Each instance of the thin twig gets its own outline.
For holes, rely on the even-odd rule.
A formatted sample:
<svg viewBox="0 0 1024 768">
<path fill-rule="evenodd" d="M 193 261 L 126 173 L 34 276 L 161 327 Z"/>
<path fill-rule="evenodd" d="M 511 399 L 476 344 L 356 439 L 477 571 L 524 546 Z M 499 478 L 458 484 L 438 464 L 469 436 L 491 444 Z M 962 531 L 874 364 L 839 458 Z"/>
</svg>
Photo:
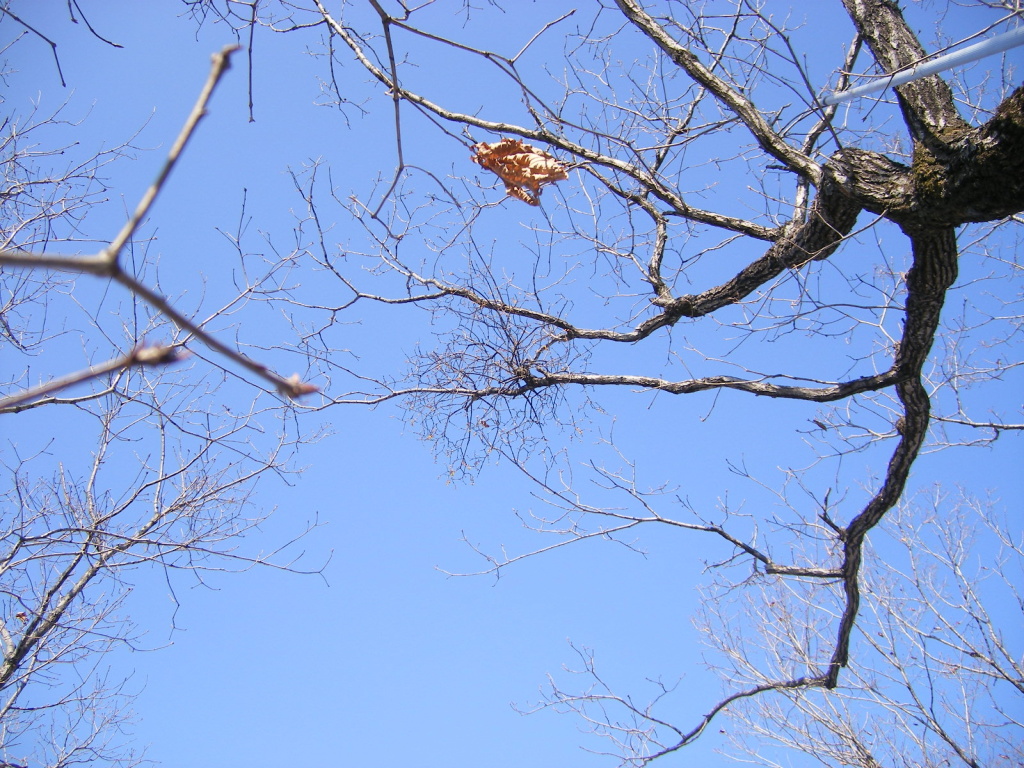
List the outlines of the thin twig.
<svg viewBox="0 0 1024 768">
<path fill-rule="evenodd" d="M 66 87 L 66 82 L 64 78 L 57 52 L 57 44 L 41 32 L 17 16 L 7 8 L 0 6 L 0 11 L 8 16 L 50 45 L 62 87 Z"/>
<path fill-rule="evenodd" d="M 79 4 L 78 0 L 69 0 L 68 4 L 68 8 L 71 15 L 71 21 L 78 24 L 78 19 L 75 17 L 74 10 L 77 10 L 83 22 L 93 36 L 105 43 L 115 48 L 123 48 L 124 46 L 100 35 L 88 20 Z"/>
<path fill-rule="evenodd" d="M 547 23 L 531 37 L 531 38 L 520 50 L 515 56 L 508 60 L 510 64 L 514 66 L 516 62 L 539 37 L 544 34 L 547 30 L 573 15 L 577 9 L 572 9 L 560 17 Z"/>
<path fill-rule="evenodd" d="M 386 13 L 376 0 L 370 0 L 371 4 L 380 16 L 383 28 L 389 60 L 389 64 L 393 85 L 391 93 L 393 97 L 397 159 L 397 164 L 392 182 L 388 189 L 382 197 L 380 204 L 372 215 L 376 218 L 396 187 L 405 168 L 401 128 L 401 117 L 400 113 L 401 97 L 397 72 L 397 68 L 390 27 L 393 18 Z"/>
</svg>

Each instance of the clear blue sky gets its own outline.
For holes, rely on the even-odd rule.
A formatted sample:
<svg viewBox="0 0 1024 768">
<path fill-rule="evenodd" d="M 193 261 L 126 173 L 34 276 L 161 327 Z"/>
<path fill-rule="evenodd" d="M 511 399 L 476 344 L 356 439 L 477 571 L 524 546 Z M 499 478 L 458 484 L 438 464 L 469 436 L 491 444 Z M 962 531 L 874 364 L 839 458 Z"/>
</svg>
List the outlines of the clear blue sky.
<svg viewBox="0 0 1024 768">
<path fill-rule="evenodd" d="M 243 768 L 326 765 L 437 768 L 508 768 L 603 765 L 579 746 L 600 747 L 580 733 L 577 719 L 546 712 L 523 718 L 509 703 L 528 709 L 538 701 L 548 673 L 571 688 L 572 643 L 594 649 L 607 677 L 644 698 L 654 691 L 645 678 L 682 682 L 671 713 L 687 724 L 719 696 L 719 682 L 699 665 L 703 649 L 691 624 L 705 560 L 727 555 L 704 540 L 653 529 L 636 534 L 646 557 L 614 544 L 590 542 L 511 567 L 501 580 L 449 578 L 438 570 L 471 571 L 483 564 L 459 539 L 518 552 L 538 545 L 511 512 L 538 508 L 529 482 L 509 466 L 487 466 L 473 484 L 446 483 L 445 468 L 389 406 L 370 411 L 353 407 L 327 413 L 334 433 L 299 456 L 306 469 L 290 484 L 261 482 L 257 501 L 278 510 L 250 545 L 268 548 L 315 517 L 323 524 L 302 541 L 308 566 L 330 559 L 322 578 L 262 570 L 211 578 L 207 589 L 182 578 L 174 584 L 181 606 L 175 611 L 162 574 L 140 572 L 129 605 L 153 653 L 117 653 L 110 662 L 139 692 L 134 738 L 148 746 L 148 757 L 168 766 Z M 211 307 L 231 289 L 232 255 L 218 229 L 232 229 L 246 188 L 252 227 L 287 245 L 291 209 L 301 207 L 285 170 L 317 157 L 331 164 L 338 188 L 366 190 L 371 179 L 392 173 L 394 152 L 390 103 L 378 93 L 365 117 L 351 108 L 347 126 L 337 111 L 312 106 L 318 97 L 317 64 L 303 54 L 304 38 L 260 33 L 255 46 L 255 123 L 248 122 L 245 57 L 239 53 L 196 136 L 150 217 L 151 258 L 158 254 L 163 288 L 187 306 Z M 96 30 L 125 46 L 115 51 L 68 22 L 65 2 L 43 0 L 30 13 L 56 42 L 68 88 L 61 88 L 48 46 L 26 39 L 15 48 L 5 98 L 23 109 L 38 98 L 43 112 L 66 100 L 65 117 L 83 121 L 70 151 L 87 154 L 130 138 L 140 150 L 109 168 L 110 187 L 121 195 L 89 219 L 89 237 L 109 238 L 149 183 L 205 80 L 211 53 L 234 40 L 223 27 L 207 26 L 199 33 L 173 0 L 144 3 L 115 0 L 85 5 Z M 737 482 L 725 465 L 727 455 L 772 468 L 774 445 L 799 445 L 814 408 L 722 395 L 710 420 L 711 396 L 665 408 L 660 400 L 617 393 L 603 399 L 622 452 L 640 462 L 646 482 L 673 481 L 698 505 L 710 507 Z M 923 458 L 919 485 L 965 466 L 973 486 L 997 488 L 1007 503 L 1019 503 L 1023 489 L 1019 449 Z M 396 367 L 424 329 L 400 311 L 351 330 L 365 366 Z M 712 751 L 721 743 L 716 729 L 673 764 L 711 766 L 728 763 Z M 515 50 L 531 33 L 511 20 L 492 34 Z M 415 159 L 428 160 L 436 137 L 405 139 Z M 354 66 L 345 72 L 357 98 L 374 92 Z M 338 243 L 357 235 L 340 213 L 333 214 Z M 698 461 L 678 450 L 679 435 L 703 446 Z M 442 94 L 469 100 L 454 72 Z M 821 74 L 838 64 L 843 36 L 829 41 L 831 59 Z M 516 218 L 534 213 L 511 200 L 505 204 Z"/>
</svg>

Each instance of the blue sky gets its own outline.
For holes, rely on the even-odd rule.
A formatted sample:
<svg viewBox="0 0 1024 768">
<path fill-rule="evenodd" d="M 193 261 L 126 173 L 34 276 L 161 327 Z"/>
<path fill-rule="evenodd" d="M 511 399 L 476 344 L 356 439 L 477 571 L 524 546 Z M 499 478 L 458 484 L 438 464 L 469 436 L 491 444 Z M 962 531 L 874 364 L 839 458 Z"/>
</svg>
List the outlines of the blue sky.
<svg viewBox="0 0 1024 768">
<path fill-rule="evenodd" d="M 698 605 L 705 560 L 728 556 L 725 547 L 658 529 L 636 533 L 641 554 L 613 543 L 587 542 L 512 567 L 500 578 L 449 578 L 442 571 L 474 571 L 483 564 L 460 539 L 517 553 L 539 545 L 511 512 L 541 508 L 531 483 L 511 466 L 488 464 L 473 482 L 450 483 L 444 466 L 391 406 L 371 410 L 352 406 L 327 412 L 331 433 L 298 457 L 305 469 L 286 484 L 268 479 L 258 487 L 258 504 L 277 511 L 246 546 L 268 549 L 314 519 L 321 523 L 301 543 L 306 567 L 328 562 L 321 578 L 258 569 L 239 575 L 212 575 L 205 587 L 177 576 L 174 605 L 162 573 L 139 571 L 126 607 L 146 632 L 141 645 L 154 651 L 113 655 L 112 675 L 130 675 L 128 686 L 139 691 L 134 737 L 162 765 L 260 768 L 283 765 L 358 765 L 456 768 L 601 765 L 579 747 L 599 748 L 572 716 L 517 714 L 539 702 L 547 674 L 572 687 L 573 646 L 592 648 L 607 678 L 645 698 L 654 688 L 644 680 L 681 681 L 669 713 L 683 723 L 695 720 L 720 694 L 720 683 L 699 664 L 705 651 L 689 619 Z M 199 314 L 230 293 L 235 263 L 222 231 L 234 231 L 245 189 L 251 243 L 264 232 L 287 251 L 293 211 L 302 209 L 286 171 L 318 158 L 330 164 L 337 187 L 365 192 L 376 178 L 388 179 L 395 163 L 391 106 L 353 65 L 347 71 L 355 102 L 368 97 L 366 113 L 317 108 L 319 62 L 303 54 L 307 39 L 260 32 L 254 63 L 255 122 L 248 122 L 245 56 L 238 54 L 203 123 L 153 210 L 145 234 L 154 238 L 144 258 L 159 262 L 162 289 Z M 112 235 L 150 182 L 206 77 L 211 53 L 234 40 L 226 29 L 179 17 L 179 3 L 114 1 L 87 6 L 93 27 L 125 48 L 114 50 L 68 22 L 65 3 L 47 0 L 26 11 L 55 40 L 68 87 L 61 88 L 48 45 L 25 38 L 13 50 L 5 97 L 9 108 L 50 110 L 67 100 L 64 117 L 81 123 L 73 135 L 83 155 L 129 140 L 139 149 L 108 168 L 109 185 L 118 195 L 89 217 L 87 234 L 99 242 Z M 667 397 L 602 393 L 603 418 L 581 439 L 557 432 L 553 438 L 588 456 L 610 457 L 596 441 L 613 430 L 617 444 L 651 486 L 670 479 L 697 508 L 709 509 L 727 496 L 765 501 L 728 471 L 726 457 L 772 472 L 777 450 L 801 450 L 814 410 L 806 404 L 755 401 L 728 393 L 666 404 Z M 920 485 L 963 469 L 974 487 L 995 488 L 1009 506 L 1022 498 L 1019 443 L 921 459 Z M 414 312 L 373 312 L 351 331 L 352 346 L 367 369 L 394 371 L 428 328 Z M 422 78 L 454 101 L 484 98 L 457 63 L 441 61 Z M 408 160 L 428 164 L 436 152 L 457 159 L 460 151 L 431 134 L 407 131 Z M 534 22 L 511 15 L 476 42 L 493 45 L 529 38 Z M 729 762 L 712 751 L 723 743 L 717 727 L 674 764 L 712 766 Z M 497 232 L 518 232 L 526 207 L 510 200 L 493 213 Z M 354 224 L 332 211 L 337 243 L 359 236 Z M 267 327 L 241 320 L 236 333 L 265 344 Z M 823 79 L 840 60 L 842 39 L 829 41 Z M 40 416 L 32 436 L 16 436 L 26 446 L 57 425 Z M 104 301 L 104 286 L 82 282 L 82 301 Z M 666 354 L 623 351 L 619 360 L 648 363 Z M 72 456 L 80 436 L 67 434 L 55 455 Z M 1008 408 L 1020 407 L 1010 388 L 999 391 Z M 774 351 L 751 351 L 750 361 L 772 357 Z M 849 459 L 865 466 L 876 452 Z M 552 2 L 551 16 L 570 4 Z M 680 446 L 701 445 L 697 456 Z"/>
</svg>

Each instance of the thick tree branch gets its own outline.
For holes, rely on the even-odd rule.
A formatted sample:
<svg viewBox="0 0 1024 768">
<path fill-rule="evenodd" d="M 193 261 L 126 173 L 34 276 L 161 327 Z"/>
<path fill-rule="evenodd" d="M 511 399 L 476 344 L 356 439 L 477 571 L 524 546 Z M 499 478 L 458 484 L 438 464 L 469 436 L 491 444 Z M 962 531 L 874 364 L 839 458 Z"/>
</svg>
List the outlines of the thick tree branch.
<svg viewBox="0 0 1024 768">
<path fill-rule="evenodd" d="M 847 196 L 868 210 L 910 229 L 932 229 L 999 220 L 1024 211 L 1024 89 L 1022 85 L 999 105 L 993 117 L 982 126 L 964 131 L 944 149 L 935 152 L 922 142 L 915 144 L 913 166 L 907 166 L 877 152 L 851 147 L 836 152 L 829 164 L 836 182 Z"/>
<path fill-rule="evenodd" d="M 844 5 L 858 31 L 863 37 L 879 65 L 888 75 L 914 65 L 926 57 L 926 52 L 904 18 L 898 4 L 892 0 L 843 0 Z M 956 110 L 951 89 L 937 74 L 905 84 L 896 89 L 905 120 L 913 138 L 931 147 L 945 145 L 950 137 L 969 128 Z"/>
<path fill-rule="evenodd" d="M 680 381 L 671 381 L 655 377 L 621 374 L 606 374 L 567 372 L 544 372 L 535 374 L 523 369 L 521 375 L 524 383 L 510 386 L 495 387 L 478 390 L 475 397 L 517 397 L 537 389 L 575 385 L 587 387 L 602 386 L 623 386 L 645 390 L 654 390 L 675 394 L 687 394 L 718 389 L 729 389 L 772 398 L 800 400 L 822 403 L 845 399 L 864 392 L 881 390 L 891 386 L 899 380 L 899 370 L 895 367 L 889 371 L 827 386 L 815 387 L 773 384 L 762 379 L 752 380 L 729 376 L 712 376 Z"/>
<path fill-rule="evenodd" d="M 841 667 L 848 663 L 850 639 L 860 606 L 860 575 L 864 541 L 867 534 L 897 502 L 903 493 L 912 466 L 925 440 L 930 422 L 930 401 L 922 380 L 922 370 L 932 347 L 946 293 L 956 279 L 958 254 L 954 230 L 950 229 L 909 233 L 913 246 L 914 263 L 907 277 L 906 317 L 903 335 L 896 362 L 901 378 L 895 389 L 904 409 L 902 436 L 890 460 L 882 486 L 866 506 L 846 527 L 843 533 L 844 546 L 843 575 L 846 604 L 839 625 L 837 643 L 828 670 L 828 687 L 835 687 Z"/>
<path fill-rule="evenodd" d="M 637 0 L 616 0 L 617 4 L 627 18 L 648 37 L 694 80 L 716 96 L 724 105 L 741 119 L 764 150 L 791 169 L 817 185 L 821 177 L 821 167 L 799 150 L 786 143 L 771 127 L 751 101 L 701 63 L 698 58 L 683 45 L 675 39 L 645 11 Z"/>
</svg>

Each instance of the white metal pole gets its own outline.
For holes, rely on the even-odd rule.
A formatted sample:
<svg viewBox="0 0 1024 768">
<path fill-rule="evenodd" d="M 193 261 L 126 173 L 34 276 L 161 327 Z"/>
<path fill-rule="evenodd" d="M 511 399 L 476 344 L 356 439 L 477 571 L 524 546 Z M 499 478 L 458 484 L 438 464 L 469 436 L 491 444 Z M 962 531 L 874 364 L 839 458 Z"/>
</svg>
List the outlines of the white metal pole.
<svg viewBox="0 0 1024 768">
<path fill-rule="evenodd" d="M 938 72 L 975 61 L 989 55 L 995 54 L 1024 44 L 1024 24 L 1012 30 L 967 47 L 919 64 L 907 70 L 879 78 L 877 81 L 851 89 L 826 95 L 822 99 L 823 105 L 833 105 L 890 87 L 895 87 Z"/>
</svg>

